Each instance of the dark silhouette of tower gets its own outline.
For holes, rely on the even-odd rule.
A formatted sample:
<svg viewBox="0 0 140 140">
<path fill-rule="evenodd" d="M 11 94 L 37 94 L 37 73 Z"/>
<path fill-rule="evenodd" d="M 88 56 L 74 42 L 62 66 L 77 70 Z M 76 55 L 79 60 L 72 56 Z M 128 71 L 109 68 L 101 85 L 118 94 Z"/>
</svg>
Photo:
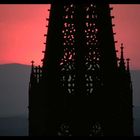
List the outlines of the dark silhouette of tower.
<svg viewBox="0 0 140 140">
<path fill-rule="evenodd" d="M 113 16 L 111 16 L 109 4 L 105 4 L 83 3 L 79 4 L 67 3 L 60 4 L 56 2 L 51 4 L 50 14 L 48 28 L 48 32 L 46 35 L 46 45 L 44 53 L 43 63 L 42 67 L 34 65 L 32 61 L 32 67 L 29 92 L 29 135 L 64 136 L 117 136 L 115 135 L 133 136 L 133 126 L 132 103 L 132 87 L 129 69 L 129 59 L 127 59 L 127 66 L 125 66 L 125 60 L 123 56 L 123 46 L 121 43 L 121 56 L 119 60 L 116 55 L 114 36 L 113 38 L 112 20 Z"/>
</svg>

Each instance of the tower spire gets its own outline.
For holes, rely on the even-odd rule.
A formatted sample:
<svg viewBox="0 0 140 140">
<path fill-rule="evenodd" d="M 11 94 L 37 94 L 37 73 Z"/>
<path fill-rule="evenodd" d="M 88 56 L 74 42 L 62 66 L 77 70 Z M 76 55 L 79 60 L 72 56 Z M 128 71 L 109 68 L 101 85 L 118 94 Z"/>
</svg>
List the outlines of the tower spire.
<svg viewBox="0 0 140 140">
<path fill-rule="evenodd" d="M 31 69 L 30 82 L 30 86 L 32 83 L 32 85 L 36 83 L 36 79 L 34 69 L 35 68 L 34 65 L 34 61 L 32 59 L 31 64 Z"/>
<path fill-rule="evenodd" d="M 126 59 L 127 63 L 126 70 L 127 72 L 129 81 L 131 82 L 130 70 L 129 66 L 130 60 L 129 58 Z M 132 87 L 131 86 L 131 88 L 132 88 Z"/>
<path fill-rule="evenodd" d="M 124 46 L 123 48 L 123 43 L 121 43 L 121 48 L 120 46 L 121 50 L 121 59 L 124 60 L 123 52 Z"/>
<path fill-rule="evenodd" d="M 130 59 L 128 58 L 126 59 L 127 63 L 127 72 L 131 71 L 130 70 L 129 65 Z"/>
<path fill-rule="evenodd" d="M 33 74 L 34 65 L 34 61 L 32 59 L 31 64 L 32 64 L 31 69 L 31 70 Z"/>
<path fill-rule="evenodd" d="M 121 43 L 121 48 L 120 46 L 121 51 L 120 60 L 120 66 L 119 64 L 120 69 L 125 71 L 126 67 L 125 67 L 124 54 L 123 50 L 124 48 L 123 43 Z"/>
</svg>

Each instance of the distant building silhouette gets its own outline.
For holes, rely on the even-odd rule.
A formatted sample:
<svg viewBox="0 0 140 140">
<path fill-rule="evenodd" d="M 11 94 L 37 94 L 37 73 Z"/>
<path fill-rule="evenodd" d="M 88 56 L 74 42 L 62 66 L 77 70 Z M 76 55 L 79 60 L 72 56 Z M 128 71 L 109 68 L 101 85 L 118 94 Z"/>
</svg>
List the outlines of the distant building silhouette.
<svg viewBox="0 0 140 140">
<path fill-rule="evenodd" d="M 123 54 L 123 44 L 121 44 L 121 54 L 120 58 L 117 58 L 116 54 L 114 36 L 113 37 L 112 20 L 113 16 L 111 16 L 109 4 L 92 4 L 94 3 L 74 4 L 70 3 L 64 4 L 59 4 L 54 2 L 51 6 L 50 13 L 48 28 L 48 32 L 46 35 L 46 47 L 44 52 L 43 65 L 42 67 L 38 66 L 34 66 L 34 62 L 32 60 L 32 66 L 29 91 L 29 135 L 63 136 L 114 136 L 118 135 L 123 136 L 133 136 L 132 91 L 132 86 L 129 68 L 129 59 L 125 60 Z"/>
</svg>

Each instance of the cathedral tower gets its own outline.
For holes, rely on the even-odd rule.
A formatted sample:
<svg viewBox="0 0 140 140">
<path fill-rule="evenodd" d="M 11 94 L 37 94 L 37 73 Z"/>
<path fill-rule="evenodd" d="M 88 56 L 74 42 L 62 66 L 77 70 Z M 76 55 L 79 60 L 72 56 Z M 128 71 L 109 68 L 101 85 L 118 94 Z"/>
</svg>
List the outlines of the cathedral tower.
<svg viewBox="0 0 140 140">
<path fill-rule="evenodd" d="M 112 23 L 111 9 L 108 4 L 99 4 L 90 2 L 77 4 L 73 3 L 67 3 L 59 4 L 55 2 L 51 4 L 49 21 L 48 28 L 48 32 L 46 35 L 46 45 L 44 53 L 43 63 L 42 67 L 36 67 L 32 62 L 32 67 L 29 92 L 29 135 L 65 136 L 109 136 L 122 135 L 133 136 L 132 102 L 132 89 L 129 66 L 125 67 L 123 55 L 123 46 L 121 46 L 121 57 L 119 63 L 116 55 L 115 42 L 113 34 Z"/>
</svg>

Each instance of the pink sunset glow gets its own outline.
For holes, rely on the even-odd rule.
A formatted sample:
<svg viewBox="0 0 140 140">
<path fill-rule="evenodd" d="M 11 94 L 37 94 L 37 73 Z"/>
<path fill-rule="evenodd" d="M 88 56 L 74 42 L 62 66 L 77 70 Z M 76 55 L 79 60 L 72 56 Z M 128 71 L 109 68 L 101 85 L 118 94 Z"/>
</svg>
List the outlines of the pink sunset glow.
<svg viewBox="0 0 140 140">
<path fill-rule="evenodd" d="M 1 31 L 0 38 L 0 63 L 15 63 L 30 64 L 30 61 L 33 60 L 37 63 L 35 64 L 40 64 L 40 60 L 41 60 L 43 56 L 42 52 L 45 48 L 44 44 L 45 40 L 44 34 L 47 32 L 47 28 L 45 27 L 47 23 L 46 19 L 49 15 L 48 8 L 50 8 L 50 5 L 40 4 L 36 5 L 36 4 L 29 5 L 25 4 L 27 5 L 21 4 L 23 5 L 15 4 L 17 5 L 10 4 L 12 5 L 9 4 L 5 5 L 0 5 L 0 33 Z"/>
<path fill-rule="evenodd" d="M 118 4 L 120 5 L 116 4 L 111 6 L 115 8 L 112 11 L 112 15 L 116 16 L 115 17 L 113 20 L 114 25 L 115 23 L 114 32 L 116 32 L 115 38 L 118 42 L 116 45 L 116 49 L 118 49 L 119 50 L 118 55 L 120 55 L 120 44 L 123 43 L 124 45 L 124 52 L 125 58 L 127 58 L 129 57 L 131 61 L 130 62 L 131 69 L 140 69 L 140 33 L 140 4 Z"/>
<path fill-rule="evenodd" d="M 44 4 L 23 4 L 21 5 L 17 4 L 13 5 L 15 4 L 9 5 L 11 4 L 2 5 L 1 3 L 0 8 L 0 64 L 11 63 L 15 63 L 28 64 L 30 65 L 31 60 L 34 60 L 37 65 L 41 64 L 41 59 L 43 58 L 43 54 L 42 52 L 45 48 L 44 44 L 45 40 L 44 34 L 46 34 L 47 30 L 45 26 L 49 23 L 47 23 L 46 18 L 50 16 L 49 15 L 48 9 L 50 8 L 50 5 Z M 140 21 L 140 5 L 136 5 L 132 4 L 128 5 L 122 4 L 119 5 L 118 4 L 112 5 L 111 6 L 115 8 L 112 10 L 112 14 L 116 17 L 112 20 L 115 25 L 114 30 L 114 32 L 116 32 L 115 38 L 118 42 L 115 47 L 119 50 L 120 44 L 124 42 L 125 52 L 125 57 L 129 57 L 131 60 L 131 69 L 140 69 L 140 62 L 139 64 L 140 57 L 139 53 L 140 49 L 140 27 L 139 29 Z"/>
</svg>

